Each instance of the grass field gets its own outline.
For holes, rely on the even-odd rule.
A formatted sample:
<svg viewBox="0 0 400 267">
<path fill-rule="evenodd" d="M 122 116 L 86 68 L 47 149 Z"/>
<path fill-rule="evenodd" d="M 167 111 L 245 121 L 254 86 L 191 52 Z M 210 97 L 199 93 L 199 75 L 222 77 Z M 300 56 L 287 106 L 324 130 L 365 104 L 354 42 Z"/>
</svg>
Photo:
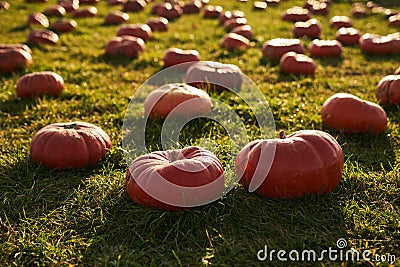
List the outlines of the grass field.
<svg viewBox="0 0 400 267">
<path fill-rule="evenodd" d="M 259 262 L 257 252 L 264 248 L 279 250 L 322 250 L 336 247 L 336 241 L 340 238 L 347 240 L 348 246 L 361 252 L 368 249 L 375 255 L 396 255 L 396 263 L 400 265 L 400 110 L 397 106 L 384 107 L 389 119 L 388 129 L 381 135 L 350 135 L 330 130 L 322 125 L 320 114 L 322 103 L 335 92 L 346 92 L 374 102 L 376 85 L 381 78 L 392 73 L 399 65 L 400 55 L 381 57 L 362 54 L 358 46 L 345 47 L 341 59 L 314 59 L 318 66 L 314 77 L 297 77 L 280 74 L 277 63 L 261 58 L 261 46 L 267 40 L 279 37 L 292 37 L 292 23 L 281 21 L 280 16 L 290 6 L 303 4 L 302 0 L 288 0 L 275 7 L 259 12 L 252 11 L 252 1 L 241 3 L 234 1 L 210 0 L 210 4 L 223 6 L 225 10 L 242 9 L 256 34 L 251 48 L 245 51 L 232 52 L 219 48 L 219 39 L 226 33 L 216 20 L 204 20 L 198 15 L 186 15 L 171 23 L 168 33 L 156 33 L 146 44 L 146 52 L 137 59 L 113 59 L 104 55 L 104 44 L 115 35 L 118 26 L 103 26 L 103 18 L 110 11 L 121 7 L 110 7 L 102 0 L 96 6 L 99 12 L 95 18 L 76 19 L 79 25 L 75 32 L 60 35 L 60 43 L 55 46 L 31 46 L 34 65 L 28 69 L 0 75 L 0 266 L 7 266 L 227 266 L 270 266 L 270 262 Z M 328 195 L 289 200 L 265 199 L 249 193 L 239 185 L 221 199 L 211 204 L 185 211 L 174 212 L 145 208 L 131 201 L 124 190 L 124 179 L 127 168 L 121 147 L 123 119 L 131 97 L 146 80 L 163 68 L 163 52 L 170 47 L 198 50 L 202 59 L 235 64 L 262 89 L 273 113 L 277 130 L 283 129 L 288 133 L 304 129 L 317 129 L 327 131 L 337 139 L 345 154 L 345 164 L 341 182 L 334 192 Z M 77 170 L 55 170 L 34 164 L 29 157 L 30 140 L 36 131 L 49 123 L 80 120 L 100 125 L 112 137 L 113 147 L 102 161 L 89 168 Z M 47 70 L 58 72 L 66 82 L 65 91 L 58 97 L 43 97 L 21 100 L 16 96 L 15 87 L 18 78 L 26 73 Z M 51 0 L 46 4 L 28 4 L 21 0 L 12 0 L 9 11 L 0 11 L 0 43 L 25 43 L 29 30 L 25 25 L 26 16 L 56 2 Z M 204 138 L 214 139 L 220 147 L 218 156 L 225 164 L 228 160 L 223 131 L 208 120 L 196 120 L 184 128 L 180 141 L 183 145 L 197 144 Z M 389 28 L 383 15 L 374 14 L 366 18 L 353 19 L 354 26 L 362 31 L 383 34 L 396 32 L 395 28 Z M 333 1 L 328 17 L 316 16 L 324 26 L 321 38 L 333 39 L 336 31 L 328 25 L 329 17 L 336 15 L 350 15 L 352 1 Z M 251 139 L 258 139 L 256 127 L 249 110 L 231 95 L 212 96 L 231 104 L 243 118 Z M 319 265 L 323 266 L 357 264 L 338 260 L 331 262 L 326 258 L 321 262 L 274 262 L 273 265 Z M 130 13 L 129 23 L 145 23 L 150 15 L 150 4 L 142 13 Z M 150 130 L 150 147 L 157 148 L 157 130 L 162 122 L 154 122 L 154 131 Z M 382 1 L 387 7 L 400 9 L 400 4 L 395 0 Z M 376 262 L 362 263 L 370 266 L 390 264 Z"/>
</svg>

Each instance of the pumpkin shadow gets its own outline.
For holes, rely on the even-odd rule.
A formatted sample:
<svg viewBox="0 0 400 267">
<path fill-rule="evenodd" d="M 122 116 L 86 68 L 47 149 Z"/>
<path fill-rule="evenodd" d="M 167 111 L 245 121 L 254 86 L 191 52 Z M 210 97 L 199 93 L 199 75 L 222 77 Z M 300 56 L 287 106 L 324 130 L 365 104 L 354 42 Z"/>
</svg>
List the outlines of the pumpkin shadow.
<svg viewBox="0 0 400 267">
<path fill-rule="evenodd" d="M 103 62 L 116 67 L 119 66 L 127 66 L 131 65 L 134 60 L 136 60 L 136 58 L 132 58 L 121 56 L 110 56 L 104 53 L 99 56 L 92 59 L 93 63 L 96 63 Z"/>
<path fill-rule="evenodd" d="M 382 105 L 387 114 L 387 116 L 390 120 L 391 122 L 396 124 L 400 124 L 400 107 L 396 105 Z"/>
<path fill-rule="evenodd" d="M 319 58 L 313 58 L 313 60 L 317 60 L 316 61 L 319 65 L 326 66 L 331 66 L 336 67 L 341 66 L 343 62 L 343 58 L 341 57 L 334 57 L 336 58 L 330 57 L 323 57 Z"/>
<path fill-rule="evenodd" d="M 392 55 L 379 55 L 368 53 L 362 52 L 361 54 L 366 61 L 382 62 L 382 63 L 390 61 L 397 62 L 400 58 L 400 54 Z"/>
<path fill-rule="evenodd" d="M 22 25 L 14 27 L 9 30 L 9 33 L 19 32 L 20 31 L 24 31 L 30 28 L 29 27 L 28 25 Z"/>
<path fill-rule="evenodd" d="M 15 95 L 14 95 L 7 100 L 3 102 L 0 102 L 0 110 L 13 116 L 22 114 L 23 112 L 36 106 L 39 105 L 44 98 L 49 99 L 54 99 L 58 97 L 56 96 L 51 96 L 45 95 L 34 97 L 32 97 L 21 99 Z"/>
<path fill-rule="evenodd" d="M 338 204 L 341 196 L 338 192 L 324 197 L 310 197 L 292 200 L 266 199 L 247 192 L 241 187 L 237 187 L 221 199 L 210 204 L 184 211 L 172 212 L 143 207 L 131 201 L 123 191 L 118 194 L 119 199 L 114 205 L 107 208 L 107 219 L 104 224 L 96 228 L 96 232 L 91 237 L 93 241 L 84 254 L 82 261 L 88 263 L 98 260 L 108 262 L 121 260 L 120 264 L 125 265 L 130 262 L 140 265 L 151 266 L 160 266 L 162 260 L 169 265 L 176 260 L 173 251 L 179 252 L 179 255 L 185 255 L 181 259 L 184 266 L 192 264 L 194 259 L 200 259 L 205 256 L 207 251 L 213 247 L 217 249 L 216 255 L 220 254 L 227 255 L 240 251 L 242 257 L 229 257 L 232 262 L 222 264 L 243 266 L 238 258 L 251 260 L 246 262 L 258 262 L 256 256 L 258 251 L 266 246 L 270 249 L 298 250 L 311 249 L 318 251 L 331 247 L 335 247 L 337 239 L 347 237 L 343 216 L 343 212 Z M 84 225 L 80 231 L 85 236 L 84 230 L 91 225 Z M 212 261 L 218 266 L 218 256 Z"/>
</svg>

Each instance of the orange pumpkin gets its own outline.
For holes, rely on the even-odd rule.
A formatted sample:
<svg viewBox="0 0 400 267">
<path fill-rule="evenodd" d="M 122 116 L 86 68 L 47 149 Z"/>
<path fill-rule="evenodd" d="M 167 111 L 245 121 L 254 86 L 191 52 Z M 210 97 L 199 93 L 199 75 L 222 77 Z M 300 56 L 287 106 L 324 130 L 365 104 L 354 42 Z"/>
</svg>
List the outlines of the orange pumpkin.
<svg viewBox="0 0 400 267">
<path fill-rule="evenodd" d="M 327 99 L 323 105 L 321 110 L 322 122 L 330 128 L 348 133 L 369 133 L 378 134 L 384 132 L 387 126 L 387 117 L 385 111 L 378 105 L 369 101 L 363 100 L 353 95 L 345 93 L 337 93 Z"/>
<path fill-rule="evenodd" d="M 219 17 L 223 10 L 222 6 L 215 6 L 207 5 L 204 10 L 203 14 L 203 18 L 217 18 Z"/>
<path fill-rule="evenodd" d="M 316 57 L 340 57 L 342 52 L 342 47 L 341 43 L 336 40 L 319 40 L 317 39 L 312 41 L 309 45 L 309 49 L 311 56 Z"/>
<path fill-rule="evenodd" d="M 11 72 L 19 68 L 23 68 L 27 66 L 32 64 L 32 60 L 31 51 L 28 46 L 21 44 L 0 44 L 0 72 Z"/>
<path fill-rule="evenodd" d="M 300 75 L 310 75 L 314 74 L 316 68 L 315 64 L 313 60 L 307 56 L 303 54 L 299 54 L 294 52 L 287 52 L 281 57 L 280 62 L 280 69 L 282 73 Z"/>
<path fill-rule="evenodd" d="M 277 39 L 272 39 L 268 41 L 263 44 L 262 49 L 263 57 L 270 58 L 275 60 L 279 59 L 286 53 L 292 51 L 298 53 L 304 53 L 304 48 L 299 39 L 295 39 L 275 38 Z"/>
<path fill-rule="evenodd" d="M 400 53 L 400 36 L 397 34 L 390 34 L 386 36 L 377 35 L 377 34 L 366 33 L 360 37 L 359 42 L 360 47 L 363 52 L 378 55 L 388 55 L 393 54 Z"/>
<path fill-rule="evenodd" d="M 400 105 L 400 75 L 388 75 L 381 79 L 377 85 L 376 96 L 380 104 L 393 104 Z"/>
<path fill-rule="evenodd" d="M 219 19 L 220 24 L 222 24 L 223 25 L 227 20 L 235 18 L 244 18 L 245 15 L 243 11 L 240 11 L 237 10 L 233 11 L 227 11 L 223 13 L 220 14 Z"/>
<path fill-rule="evenodd" d="M 250 47 L 250 41 L 245 37 L 241 35 L 234 33 L 227 33 L 220 41 L 220 43 L 221 47 L 233 50 L 238 49 L 246 49 Z"/>
<path fill-rule="evenodd" d="M 212 106 L 211 103 L 211 99 L 205 91 L 186 84 L 175 83 L 173 84 L 167 84 L 160 87 L 150 93 L 146 98 L 144 104 L 145 114 L 151 119 L 155 119 L 166 118 L 172 111 L 174 116 L 188 118 L 194 115 L 208 115 L 211 111 Z"/>
<path fill-rule="evenodd" d="M 88 18 L 96 16 L 96 15 L 98 11 L 96 7 L 92 6 L 88 7 L 82 8 L 79 8 L 73 11 L 72 12 L 73 17 L 78 18 Z"/>
<path fill-rule="evenodd" d="M 67 12 L 71 12 L 78 9 L 79 7 L 79 0 L 58 0 L 57 3 L 63 7 L 66 11 Z"/>
<path fill-rule="evenodd" d="M 170 48 L 165 51 L 164 55 L 163 60 L 165 66 L 168 67 L 176 65 L 183 63 L 193 62 L 200 61 L 200 56 L 198 51 L 196 50 L 184 50 L 177 48 Z"/>
<path fill-rule="evenodd" d="M 168 19 L 167 19 L 163 17 L 159 17 L 157 18 L 150 18 L 146 23 L 151 29 L 153 31 L 168 31 L 168 26 L 169 22 Z"/>
<path fill-rule="evenodd" d="M 243 36 L 248 39 L 249 39 L 253 38 L 254 34 L 251 26 L 249 25 L 242 25 L 244 26 L 239 26 L 232 29 L 231 32 L 232 33 L 238 34 Z"/>
<path fill-rule="evenodd" d="M 282 20 L 294 22 L 302 21 L 306 21 L 310 19 L 310 14 L 309 10 L 298 6 L 294 6 L 294 7 L 287 9 L 285 13 L 281 16 Z"/>
<path fill-rule="evenodd" d="M 330 27 L 335 28 L 350 27 L 354 26 L 353 25 L 349 17 L 345 16 L 335 16 L 331 18 L 329 22 L 330 26 Z"/>
<path fill-rule="evenodd" d="M 64 89 L 64 81 L 62 77 L 56 73 L 48 71 L 39 72 L 27 74 L 23 76 L 19 79 L 17 83 L 16 88 L 17 95 L 21 98 L 33 97 L 43 95 L 47 95 L 56 96 L 60 94 Z"/>
<path fill-rule="evenodd" d="M 77 26 L 77 22 L 75 20 L 69 19 L 60 19 L 51 23 L 50 28 L 56 32 L 61 33 L 74 31 L 75 30 Z"/>
<path fill-rule="evenodd" d="M 60 5 L 56 4 L 45 8 L 44 12 L 42 13 L 48 16 L 52 16 L 61 17 L 65 15 L 66 13 L 66 11 L 64 7 Z"/>
<path fill-rule="evenodd" d="M 152 31 L 149 25 L 145 24 L 130 24 L 126 25 L 123 25 L 118 28 L 117 32 L 117 36 L 132 36 L 140 38 L 144 40 L 144 41 L 148 41 L 152 36 Z"/>
<path fill-rule="evenodd" d="M 295 198 L 307 195 L 316 195 L 329 193 L 335 189 L 341 179 L 344 162 L 344 155 L 341 147 L 332 136 L 325 132 L 314 130 L 305 130 L 296 132 L 288 136 L 282 131 L 277 139 L 257 140 L 249 143 L 239 152 L 235 160 L 235 168 L 241 184 L 250 191 L 265 197 L 282 198 Z"/>
<path fill-rule="evenodd" d="M 322 27 L 318 20 L 314 19 L 311 19 L 304 22 L 300 21 L 294 24 L 293 33 L 296 38 L 307 37 L 313 38 L 317 38 L 321 35 Z"/>
<path fill-rule="evenodd" d="M 202 2 L 197 0 L 193 0 L 193 1 L 187 3 L 182 6 L 183 15 L 184 14 L 193 14 L 200 13 L 200 11 L 202 7 Z"/>
<path fill-rule="evenodd" d="M 32 13 L 28 15 L 27 20 L 27 25 L 30 27 L 38 26 L 47 27 L 49 26 L 49 21 L 45 15 L 41 13 Z"/>
<path fill-rule="evenodd" d="M 107 55 L 112 56 L 123 56 L 131 58 L 137 57 L 144 52 L 145 48 L 145 44 L 143 40 L 140 38 L 135 37 L 131 36 L 121 36 L 119 37 L 117 36 L 108 41 L 105 46 L 105 51 Z"/>
<path fill-rule="evenodd" d="M 28 43 L 37 44 L 46 44 L 55 45 L 58 43 L 59 39 L 58 35 L 55 33 L 49 30 L 32 30 L 28 35 L 27 41 Z"/>
<path fill-rule="evenodd" d="M 115 25 L 121 24 L 129 20 L 129 14 L 116 10 L 118 11 L 112 11 L 109 13 L 107 15 L 104 20 L 104 24 Z"/>
<path fill-rule="evenodd" d="M 360 31 L 356 29 L 351 27 L 345 28 L 344 27 L 339 29 L 338 30 L 336 33 L 336 40 L 337 40 L 344 45 L 355 45 L 359 43 L 359 38 L 360 40 L 361 35 Z"/>
<path fill-rule="evenodd" d="M 123 3 L 123 11 L 128 12 L 139 12 L 143 10 L 146 7 L 147 3 L 145 0 L 128 0 Z"/>
</svg>

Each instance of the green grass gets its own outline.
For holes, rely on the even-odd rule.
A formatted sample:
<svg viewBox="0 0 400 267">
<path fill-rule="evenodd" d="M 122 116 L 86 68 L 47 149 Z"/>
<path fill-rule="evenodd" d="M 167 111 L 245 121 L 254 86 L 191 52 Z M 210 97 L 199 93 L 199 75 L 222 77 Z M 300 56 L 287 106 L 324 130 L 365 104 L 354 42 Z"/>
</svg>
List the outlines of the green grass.
<svg viewBox="0 0 400 267">
<path fill-rule="evenodd" d="M 400 111 L 398 107 L 384 107 L 390 120 L 387 130 L 381 135 L 349 135 L 327 129 L 321 124 L 320 111 L 322 103 L 335 92 L 347 92 L 375 102 L 375 86 L 382 77 L 393 73 L 399 65 L 400 56 L 380 57 L 362 54 L 358 47 L 345 47 L 342 58 L 334 60 L 316 59 L 317 71 L 314 77 L 296 77 L 280 74 L 278 64 L 262 58 L 260 48 L 266 40 L 278 37 L 292 37 L 292 24 L 281 21 L 279 17 L 284 10 L 294 5 L 303 5 L 301 0 L 285 1 L 278 7 L 270 7 L 266 12 L 252 12 L 252 1 L 241 3 L 234 1 L 211 0 L 210 4 L 221 4 L 226 10 L 243 9 L 256 35 L 249 50 L 237 52 L 230 52 L 219 48 L 219 40 L 225 32 L 216 20 L 203 20 L 197 15 L 186 15 L 171 24 L 167 33 L 154 33 L 154 38 L 146 43 L 146 52 L 137 59 L 113 59 L 104 55 L 104 44 L 115 35 L 117 26 L 102 26 L 105 14 L 120 7 L 108 7 L 103 0 L 97 6 L 99 13 L 96 18 L 78 20 L 78 29 L 72 33 L 62 34 L 58 46 L 32 46 L 34 65 L 28 69 L 0 75 L 0 266 L 57 266 L 72 265 L 95 266 L 246 266 L 271 265 L 257 260 L 257 252 L 266 245 L 271 249 L 297 250 L 312 249 L 319 251 L 336 246 L 336 239 L 343 238 L 349 240 L 349 247 L 359 250 L 370 249 L 377 254 L 396 254 L 396 263 L 400 265 L 400 130 Z M 121 147 L 123 118 L 130 99 L 141 84 L 161 69 L 164 50 L 170 47 L 199 50 L 202 59 L 236 64 L 259 86 L 268 101 L 274 116 L 276 127 L 289 133 L 303 129 L 317 129 L 326 131 L 335 136 L 345 152 L 345 163 L 342 180 L 336 190 L 328 195 L 289 200 L 265 199 L 247 192 L 239 185 L 220 200 L 208 205 L 181 212 L 170 212 L 142 207 L 130 200 L 124 190 L 124 178 L 127 167 Z M 101 126 L 113 139 L 113 148 L 101 162 L 89 168 L 80 170 L 54 170 L 34 164 L 29 157 L 29 146 L 33 134 L 48 123 L 81 120 Z M 65 92 L 58 97 L 44 97 L 22 100 L 16 96 L 15 87 L 18 78 L 27 72 L 52 70 L 63 76 L 66 82 Z M 57 1 L 51 0 L 46 4 L 27 4 L 21 0 L 13 0 L 9 11 L 0 11 L 0 43 L 24 43 L 29 30 L 24 26 L 27 14 L 41 10 Z M 225 164 L 229 161 L 227 140 L 223 130 L 208 120 L 196 120 L 184 128 L 180 141 L 183 145 L 197 144 L 207 137 L 218 143 L 218 156 Z M 388 27 L 382 15 L 374 14 L 367 18 L 353 19 L 355 26 L 363 32 L 386 34 L 397 31 Z M 258 131 L 249 109 L 231 95 L 213 96 L 231 104 L 244 120 L 251 140 L 258 138 Z M 350 15 L 351 1 L 334 1 L 328 17 L 316 16 L 323 25 L 322 38 L 333 39 L 336 32 L 327 25 L 332 15 Z M 158 130 L 162 122 L 151 122 L 148 145 L 154 150 L 158 147 Z M 142 13 L 131 13 L 130 23 L 144 23 L 150 15 L 148 6 Z M 326 261 L 317 263 L 297 262 L 292 265 L 341 265 L 341 261 L 331 262 Z M 400 9 L 400 5 L 394 0 L 384 2 L 391 7 Z M 287 263 L 273 262 L 286 267 Z M 381 265 L 375 261 L 369 265 Z"/>
</svg>

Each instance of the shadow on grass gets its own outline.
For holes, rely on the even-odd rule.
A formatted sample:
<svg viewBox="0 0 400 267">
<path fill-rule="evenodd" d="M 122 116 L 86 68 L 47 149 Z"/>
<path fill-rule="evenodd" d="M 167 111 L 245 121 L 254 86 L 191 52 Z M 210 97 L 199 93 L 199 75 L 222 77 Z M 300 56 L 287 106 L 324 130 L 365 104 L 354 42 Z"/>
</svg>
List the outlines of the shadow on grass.
<svg viewBox="0 0 400 267">
<path fill-rule="evenodd" d="M 27 30 L 25 29 L 29 29 L 28 25 L 24 24 L 26 25 L 22 25 L 15 27 L 11 28 L 9 31 L 9 33 L 12 33 Z"/>
<path fill-rule="evenodd" d="M 324 66 L 328 66 L 337 67 L 341 66 L 343 62 L 343 58 L 339 57 L 341 58 L 320 57 L 322 58 L 315 58 L 320 65 Z"/>
<path fill-rule="evenodd" d="M 137 204 L 129 200 L 125 193 L 108 211 L 106 223 L 98 228 L 96 233 L 82 260 L 84 264 L 94 262 L 101 265 L 118 264 L 125 265 L 134 263 L 140 266 L 153 266 L 200 265 L 208 255 L 208 260 L 215 265 L 225 264 L 241 266 L 257 264 L 257 252 L 267 246 L 270 250 L 275 249 L 296 250 L 312 249 L 320 251 L 329 247 L 336 247 L 336 239 L 346 237 L 344 221 L 337 193 L 323 197 L 310 197 L 293 200 L 287 200 L 265 199 L 247 192 L 241 187 L 237 187 L 220 200 L 211 204 L 189 210 L 177 212 L 171 212 L 141 207 Z M 220 257 L 224 262 L 219 262 Z M 228 258 L 231 262 L 225 262 Z"/>
</svg>

